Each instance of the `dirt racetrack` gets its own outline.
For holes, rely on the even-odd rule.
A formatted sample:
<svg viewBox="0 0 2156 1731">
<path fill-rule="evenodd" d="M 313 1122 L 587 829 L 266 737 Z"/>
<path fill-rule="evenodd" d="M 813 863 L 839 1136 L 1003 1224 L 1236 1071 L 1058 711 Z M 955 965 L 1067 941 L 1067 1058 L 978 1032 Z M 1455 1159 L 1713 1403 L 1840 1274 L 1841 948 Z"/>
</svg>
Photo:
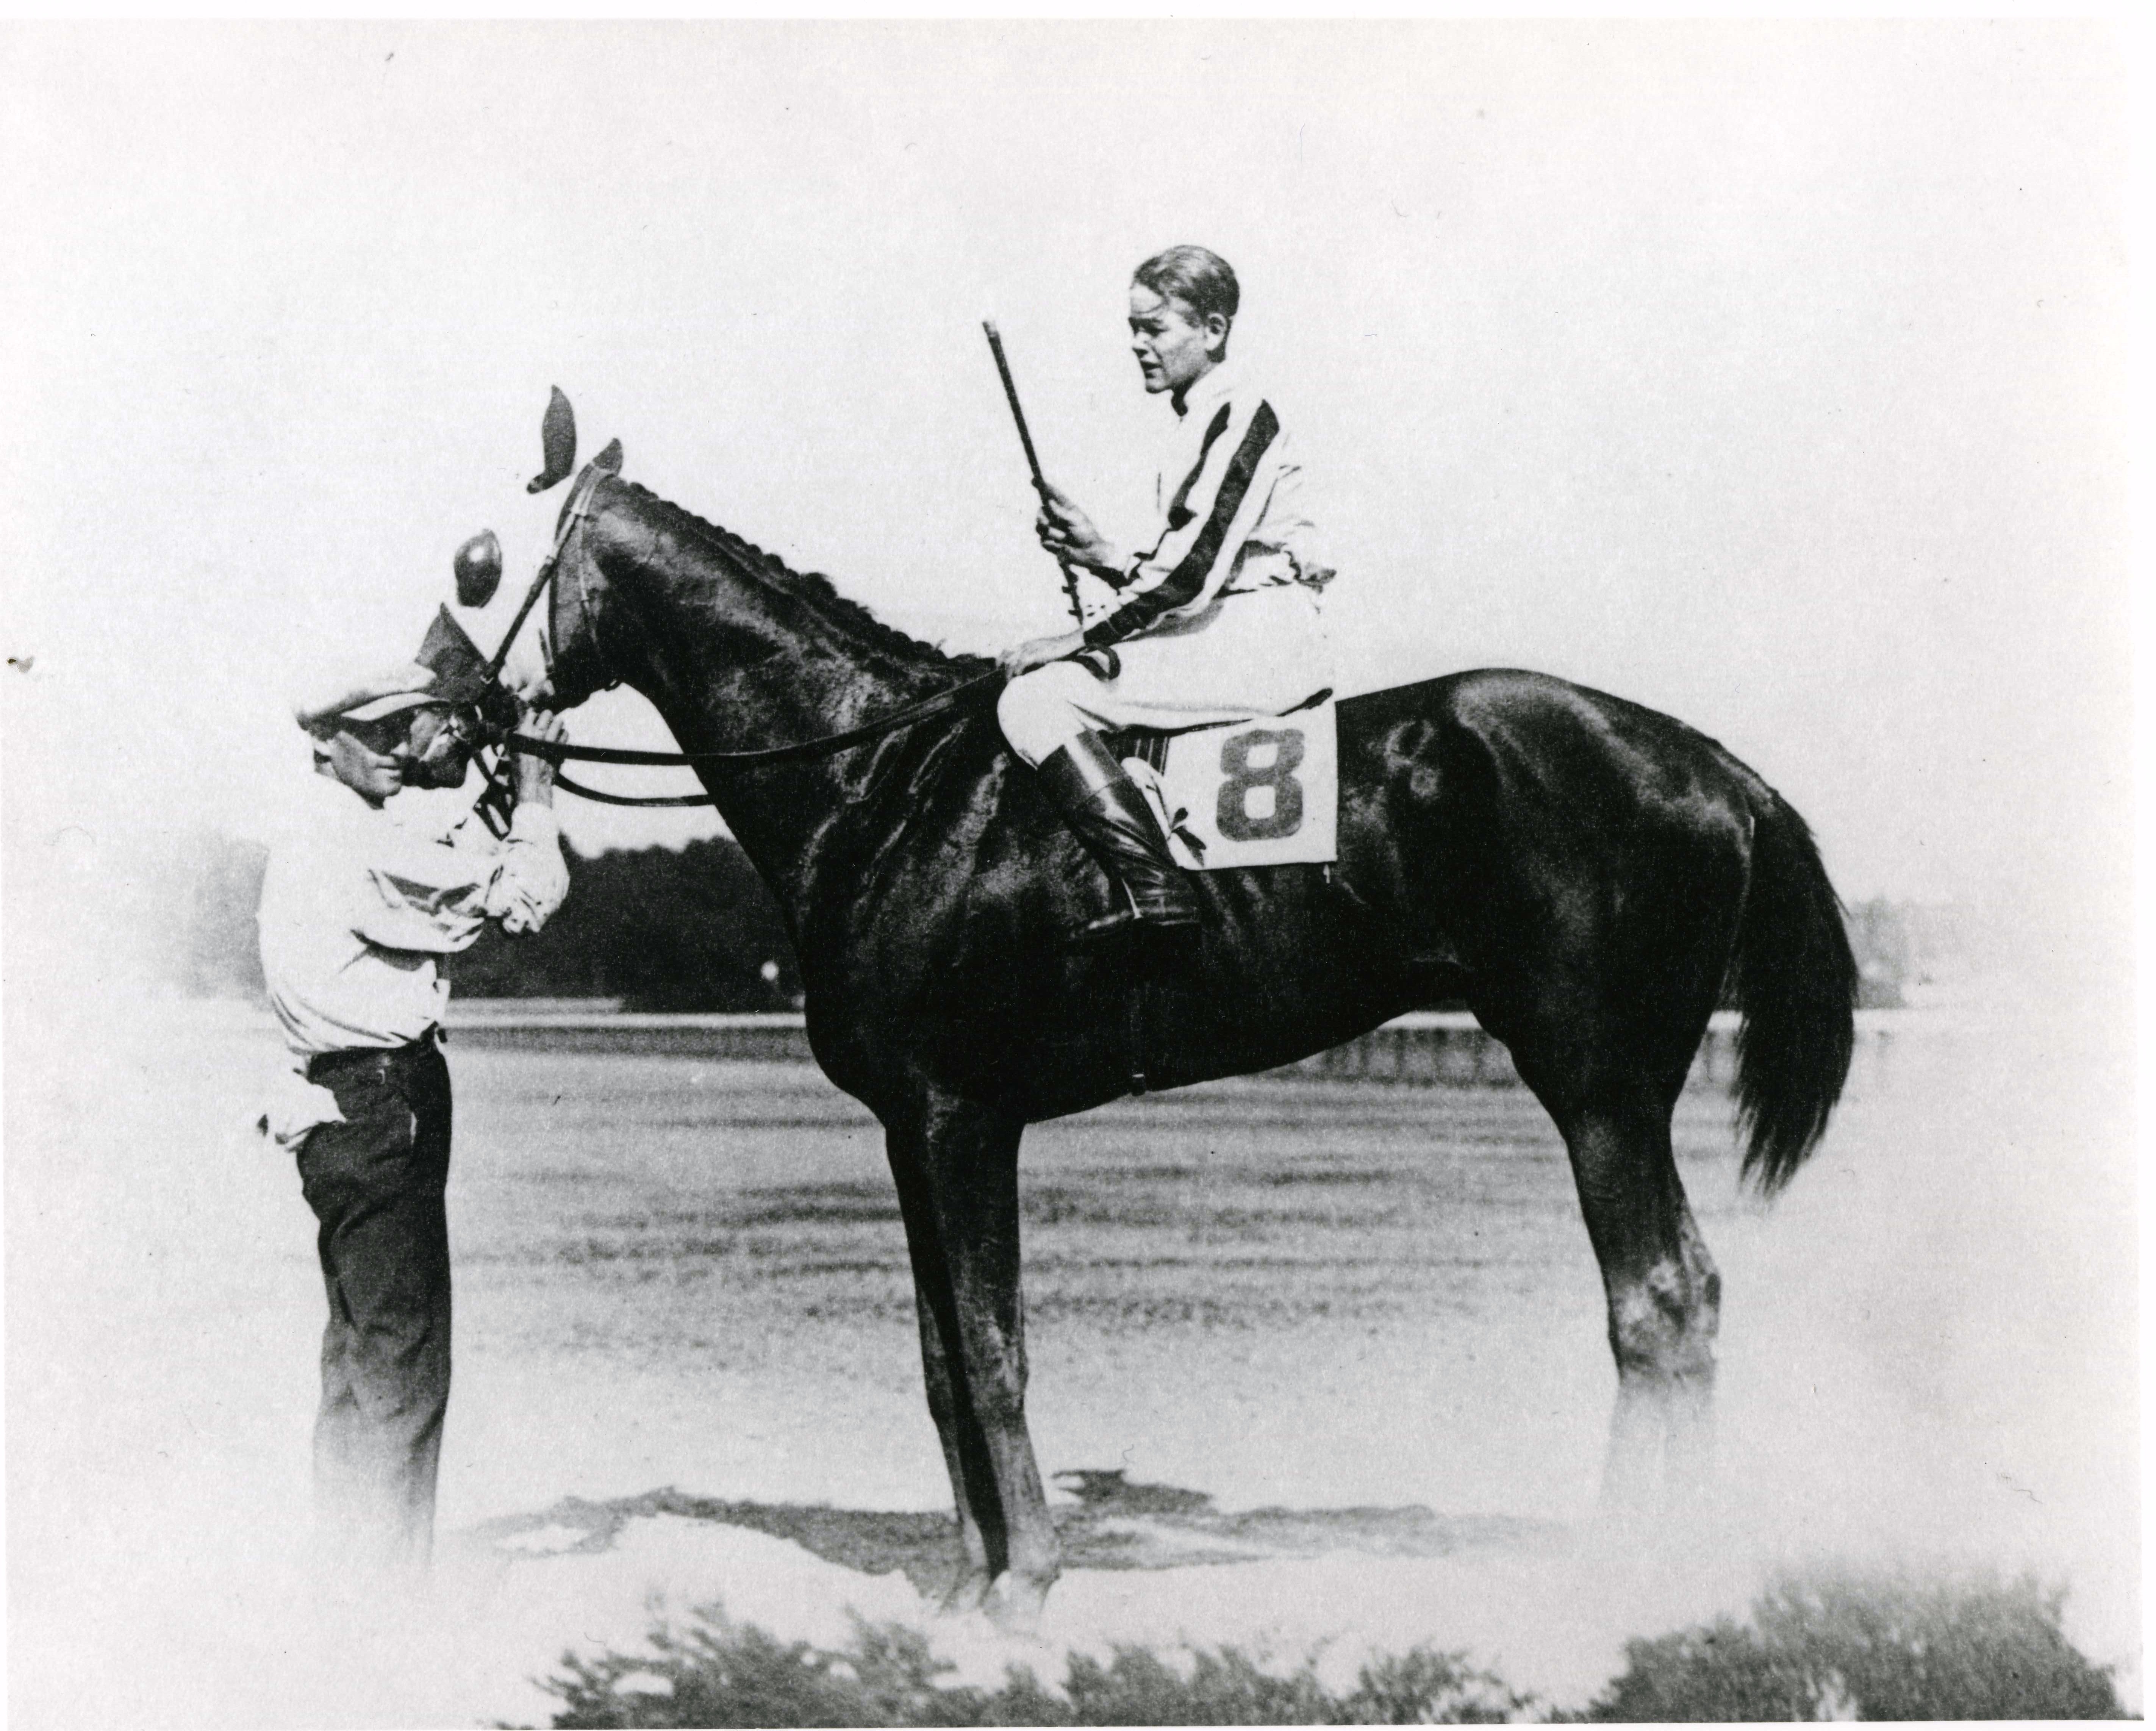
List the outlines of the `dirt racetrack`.
<svg viewBox="0 0 2156 1731">
<path fill-rule="evenodd" d="M 1060 1646 L 1127 1639 L 1257 1641 L 1291 1659 L 1426 1641 L 1467 1648 L 1558 1702 L 1583 1701 L 1614 1668 L 1623 1639 L 1740 1605 L 1774 1560 L 1820 1555 L 2026 1564 L 2069 1585 L 2068 1631 L 2139 1702 L 2133 1197 L 2120 1054 L 2018 1014 L 1912 1035 L 1861 1080 L 1813 1166 L 1770 1212 L 1738 1194 L 1725 1101 L 1688 1095 L 1677 1122 L 1683 1174 L 1725 1276 L 1722 1482 L 1695 1523 L 1614 1542 L 1589 1521 L 1611 1385 L 1597 1282 L 1555 1133 L 1522 1092 L 1250 1080 L 1127 1103 L 1032 1132 L 1024 1161 L 1034 1434 L 1071 1554 L 1039 1646 L 1014 1648 L 972 1625 L 933 1625 L 962 1668 L 993 1677 L 1012 1657 L 1051 1672 Z M 8 1217 L 11 1705 L 25 1724 L 543 1722 L 548 1703 L 530 1683 L 567 1646 L 634 1640 L 651 1609 L 714 1600 L 788 1636 L 842 1636 L 845 1616 L 927 1618 L 948 1492 L 923 1402 L 905 1251 L 873 1122 L 805 1067 L 450 1048 L 456 1082 L 457 1384 L 444 1463 L 442 1565 L 424 1614 L 370 1631 L 323 1627 L 303 1585 L 307 1449 L 321 1296 L 297 1182 L 242 1126 L 273 1041 L 258 1021 L 175 1004 L 124 1026 L 50 1020 L 10 1052 Z"/>
</svg>

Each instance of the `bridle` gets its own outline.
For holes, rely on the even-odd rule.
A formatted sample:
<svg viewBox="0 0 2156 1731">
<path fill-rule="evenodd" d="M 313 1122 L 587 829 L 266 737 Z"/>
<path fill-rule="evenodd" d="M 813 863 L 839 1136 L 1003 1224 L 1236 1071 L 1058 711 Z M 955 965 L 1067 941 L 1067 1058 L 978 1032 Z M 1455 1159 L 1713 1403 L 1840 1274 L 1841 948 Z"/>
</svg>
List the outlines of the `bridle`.
<svg viewBox="0 0 2156 1731">
<path fill-rule="evenodd" d="M 748 768 L 814 760 L 880 737 L 978 701 L 1004 680 L 998 667 L 861 726 L 813 739 L 752 750 L 662 752 L 582 746 L 511 733 L 499 740 L 499 758 L 481 766 L 488 781 L 476 808 L 497 833 L 504 832 L 512 802 L 501 778 L 509 756 L 521 754 L 543 758 L 558 767 L 566 762 L 588 762 L 640 767 L 692 768 L 705 764 Z M 558 586 L 558 567 L 572 541 L 593 515 L 593 498 L 600 478 L 619 470 L 622 452 L 617 440 L 584 467 L 563 509 L 554 542 L 485 673 L 490 679 L 498 675 L 511 646 L 542 596 Z M 710 794 L 638 796 L 608 794 L 557 773 L 555 786 L 579 798 L 604 804 L 643 808 L 706 806 L 716 803 Z M 585 625 L 603 670 L 613 671 L 597 641 L 597 613 L 588 606 L 580 562 L 577 569 L 577 619 Z M 550 676 L 553 667 L 552 646 L 545 646 Z M 618 674 L 607 685 L 621 683 Z"/>
</svg>

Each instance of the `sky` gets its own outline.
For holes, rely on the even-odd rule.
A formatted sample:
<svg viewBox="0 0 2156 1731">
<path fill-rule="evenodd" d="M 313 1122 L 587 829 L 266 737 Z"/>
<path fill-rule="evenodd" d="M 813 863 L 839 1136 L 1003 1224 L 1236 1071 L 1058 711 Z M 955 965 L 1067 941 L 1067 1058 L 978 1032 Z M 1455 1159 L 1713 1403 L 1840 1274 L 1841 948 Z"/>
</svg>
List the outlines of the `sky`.
<svg viewBox="0 0 2156 1731">
<path fill-rule="evenodd" d="M 2125 99 L 2120 41 L 2102 26 L 2051 23 L 1637 23 L 0 25 L 0 385 L 8 866 L 18 891 L 63 855 L 80 893 L 203 827 L 264 835 L 308 767 L 289 695 L 326 670 L 402 659 L 450 589 L 450 553 L 482 526 L 501 534 L 511 575 L 475 632 L 489 648 L 547 546 L 561 496 L 526 496 L 549 386 L 573 398 L 588 455 L 619 436 L 630 478 L 834 580 L 896 625 L 966 650 L 1057 629 L 1064 603 L 978 321 L 998 318 L 1048 473 L 1127 543 L 1142 536 L 1164 407 L 1141 393 L 1122 324 L 1129 270 L 1165 244 L 1199 241 L 1234 261 L 1245 290 L 1233 345 L 1292 430 L 1340 571 L 1327 609 L 1348 691 L 1489 664 L 1539 668 L 1674 713 L 1735 749 L 1810 819 L 1843 894 L 2049 907 L 2061 922 L 2115 931 L 2130 884 L 2131 650 L 2127 616 Z M 712 819 L 564 806 L 568 835 L 586 850 L 708 834 Z M 580 740 L 665 747 L 665 729 L 632 694 L 611 694 L 571 718 Z"/>
</svg>

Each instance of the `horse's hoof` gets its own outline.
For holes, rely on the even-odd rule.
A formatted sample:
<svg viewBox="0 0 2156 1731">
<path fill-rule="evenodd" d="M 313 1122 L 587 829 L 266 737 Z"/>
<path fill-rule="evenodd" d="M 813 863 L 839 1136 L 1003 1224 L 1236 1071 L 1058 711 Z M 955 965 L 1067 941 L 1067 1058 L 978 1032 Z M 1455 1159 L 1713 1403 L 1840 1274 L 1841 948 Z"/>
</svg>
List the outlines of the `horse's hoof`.
<svg viewBox="0 0 2156 1731">
<path fill-rule="evenodd" d="M 983 1571 L 968 1569 L 963 1572 L 941 1597 L 937 1605 L 937 1615 L 947 1617 L 964 1616 L 983 1610 L 988 1600 L 991 1585 L 989 1577 Z"/>
<path fill-rule="evenodd" d="M 1008 1571 L 994 1579 L 981 1605 L 992 1625 L 1004 1636 L 1027 1637 L 1036 1636 L 1045 1605 L 1049 1582 L 1027 1580 Z"/>
</svg>

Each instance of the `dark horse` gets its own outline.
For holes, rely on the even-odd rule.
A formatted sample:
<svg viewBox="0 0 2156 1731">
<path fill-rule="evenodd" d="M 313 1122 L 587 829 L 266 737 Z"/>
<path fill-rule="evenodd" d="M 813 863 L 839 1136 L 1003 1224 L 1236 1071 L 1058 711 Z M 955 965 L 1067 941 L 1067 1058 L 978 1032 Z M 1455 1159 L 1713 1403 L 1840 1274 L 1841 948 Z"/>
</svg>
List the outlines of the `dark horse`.
<svg viewBox="0 0 2156 1731">
<path fill-rule="evenodd" d="M 911 640 L 808 575 L 611 474 L 588 475 L 560 543 L 552 610 L 554 699 L 565 708 L 618 681 L 648 696 L 688 753 L 726 822 L 777 896 L 799 955 L 809 1042 L 824 1072 L 882 1121 L 911 1256 L 928 1397 L 954 1489 L 963 1568 L 952 1600 L 1024 1625 L 1059 1573 L 1059 1552 L 1027 1428 L 1017 1156 L 1024 1127 L 1132 1092 L 1264 1070 L 1322 1050 L 1411 1009 L 1463 999 L 1511 1056 L 1563 1136 L 1604 1290 L 1619 1384 L 1604 1494 L 1622 1505 L 1694 1480 L 1705 1468 L 1720 1281 L 1691 1216 L 1671 1152 L 1671 1114 L 1711 1014 L 1727 990 L 1743 1011 L 1738 1093 L 1748 1135 L 1744 1170 L 1770 1194 L 1789 1181 L 1821 1133 L 1849 1067 L 1856 970 L 1835 899 L 1804 823 L 1766 783 L 1711 739 L 1648 709 L 1531 672 L 1475 670 L 1340 702 L 1338 864 L 1199 874 L 1204 921 L 1196 951 L 1159 968 L 1068 952 L 1065 936 L 1108 909 L 1108 886 L 976 702 L 819 757 L 725 759 L 861 727 L 988 670 Z"/>
</svg>

